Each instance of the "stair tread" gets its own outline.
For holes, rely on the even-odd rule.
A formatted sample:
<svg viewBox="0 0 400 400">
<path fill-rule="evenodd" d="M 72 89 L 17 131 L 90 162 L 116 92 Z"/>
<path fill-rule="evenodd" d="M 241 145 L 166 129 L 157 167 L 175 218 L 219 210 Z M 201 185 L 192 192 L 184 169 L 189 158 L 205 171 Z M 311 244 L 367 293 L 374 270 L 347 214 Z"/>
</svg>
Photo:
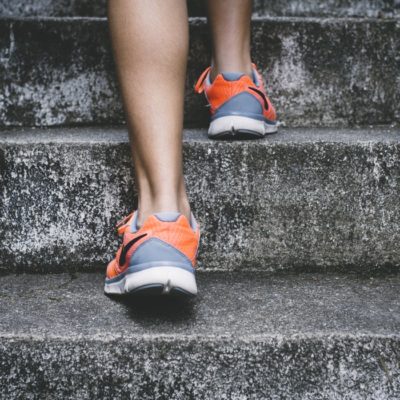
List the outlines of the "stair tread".
<svg viewBox="0 0 400 400">
<path fill-rule="evenodd" d="M 304 274 L 283 276 L 252 272 L 245 273 L 199 272 L 198 276 L 199 296 L 194 300 L 184 301 L 165 298 L 127 300 L 121 301 L 110 299 L 103 294 L 103 275 L 87 273 L 51 275 L 9 275 L 1 277 L 2 289 L 0 300 L 0 334 L 3 338 L 68 339 L 88 339 L 111 340 L 121 336 L 125 340 L 136 337 L 151 339 L 157 337 L 185 339 L 195 337 L 209 340 L 223 338 L 254 340 L 282 337 L 313 338 L 328 336 L 348 337 L 365 336 L 399 336 L 400 322 L 400 275 L 363 276 L 332 274 Z"/>
<path fill-rule="evenodd" d="M 356 128 L 280 128 L 279 133 L 267 136 L 264 140 L 223 142 L 208 139 L 206 129 L 184 129 L 183 141 L 192 143 L 197 142 L 203 143 L 207 142 L 211 145 L 236 146 L 267 146 L 273 143 L 313 143 L 318 142 L 341 143 L 367 143 L 376 142 L 391 143 L 400 141 L 400 129 L 394 126 L 377 126 L 379 127 Z M 128 143 L 127 127 L 123 126 L 93 126 L 91 127 L 70 127 L 48 128 L 16 128 L 0 130 L 0 144 L 25 144 L 40 143 L 47 144 L 51 143 L 60 144 L 93 144 Z"/>
</svg>

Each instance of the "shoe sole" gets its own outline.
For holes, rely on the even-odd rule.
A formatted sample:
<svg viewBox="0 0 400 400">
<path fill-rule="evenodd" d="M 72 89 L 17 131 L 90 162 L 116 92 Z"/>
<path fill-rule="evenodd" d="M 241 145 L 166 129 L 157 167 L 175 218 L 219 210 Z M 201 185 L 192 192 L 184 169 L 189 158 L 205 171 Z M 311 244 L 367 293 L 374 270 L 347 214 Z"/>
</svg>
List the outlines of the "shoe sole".
<svg viewBox="0 0 400 400">
<path fill-rule="evenodd" d="M 278 130 L 278 123 L 268 123 L 264 121 L 258 120 L 252 118 L 240 116 L 225 116 L 217 119 L 211 122 L 208 132 L 208 137 L 212 139 L 228 140 L 226 139 L 248 140 L 264 138 L 266 135 L 276 133 Z"/>
<path fill-rule="evenodd" d="M 120 281 L 111 283 L 105 283 L 104 290 L 105 294 L 124 295 L 122 294 L 143 295 L 174 295 L 193 296 L 197 295 L 197 287 L 194 273 L 175 267 L 163 266 L 161 267 L 154 267 L 125 275 Z"/>
</svg>

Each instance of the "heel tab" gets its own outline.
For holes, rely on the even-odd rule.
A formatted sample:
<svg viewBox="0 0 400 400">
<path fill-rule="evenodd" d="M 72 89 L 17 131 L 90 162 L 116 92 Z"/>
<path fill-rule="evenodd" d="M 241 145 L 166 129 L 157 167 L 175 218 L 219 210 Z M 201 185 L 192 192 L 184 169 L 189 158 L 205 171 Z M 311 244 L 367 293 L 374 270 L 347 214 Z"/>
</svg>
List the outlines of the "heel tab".
<svg viewBox="0 0 400 400">
<path fill-rule="evenodd" d="M 227 81 L 236 81 L 240 79 L 244 76 L 246 76 L 247 75 L 241 72 L 224 72 L 220 74 L 222 75 L 222 77 Z"/>
<path fill-rule="evenodd" d="M 182 214 L 179 212 L 158 212 L 160 213 L 155 213 L 154 215 L 159 221 L 164 222 L 176 222 L 178 219 Z"/>
</svg>

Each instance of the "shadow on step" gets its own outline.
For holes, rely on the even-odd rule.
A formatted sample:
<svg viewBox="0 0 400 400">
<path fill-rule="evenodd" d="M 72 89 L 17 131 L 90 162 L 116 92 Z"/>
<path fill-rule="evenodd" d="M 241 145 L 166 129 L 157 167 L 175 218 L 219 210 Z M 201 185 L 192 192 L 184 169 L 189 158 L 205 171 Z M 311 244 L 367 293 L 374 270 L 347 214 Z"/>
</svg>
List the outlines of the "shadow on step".
<svg viewBox="0 0 400 400">
<path fill-rule="evenodd" d="M 188 298 L 181 296 L 177 297 L 169 296 L 115 296 L 109 295 L 108 297 L 114 301 L 122 305 L 125 309 L 129 317 L 136 322 L 140 322 L 151 321 L 153 324 L 155 321 L 164 322 L 182 322 L 194 319 L 196 310 L 195 307 L 196 301 L 192 298 Z"/>
</svg>

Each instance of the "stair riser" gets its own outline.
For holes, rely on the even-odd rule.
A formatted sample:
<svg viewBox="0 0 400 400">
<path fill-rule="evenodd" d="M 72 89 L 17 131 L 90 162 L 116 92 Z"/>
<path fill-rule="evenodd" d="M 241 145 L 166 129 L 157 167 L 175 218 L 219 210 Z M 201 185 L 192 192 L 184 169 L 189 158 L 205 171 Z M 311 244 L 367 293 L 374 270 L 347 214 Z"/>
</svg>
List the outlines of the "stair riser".
<svg viewBox="0 0 400 400">
<path fill-rule="evenodd" d="M 254 0 L 254 11 L 256 15 L 285 16 L 395 16 L 400 14 L 400 3 L 396 0 L 283 0 L 276 2 L 265 0 Z M 68 17 L 77 16 L 96 16 L 101 17 L 106 15 L 106 0 L 74 0 L 66 2 L 51 0 L 28 0 L 18 1 L 0 0 L 0 15 L 5 16 L 22 16 L 26 17 L 35 16 L 64 16 Z M 206 15 L 205 0 L 189 0 L 188 2 L 190 15 L 195 16 Z"/>
<path fill-rule="evenodd" d="M 400 397 L 400 377 L 398 367 L 400 359 L 398 338 L 367 337 L 358 338 L 322 337 L 318 339 L 297 338 L 289 339 L 284 337 L 259 340 L 250 338 L 245 341 L 230 339 L 184 339 L 143 338 L 114 341 L 57 340 L 53 339 L 37 340 L 1 339 L 0 394 L 3 398 L 31 398 L 35 396 L 68 399 L 138 398 L 143 399 L 197 399 L 201 398 L 218 399 L 319 399 L 395 399 Z"/>
<path fill-rule="evenodd" d="M 330 270 L 359 271 L 398 268 L 400 264 L 400 206 L 400 142 L 381 143 L 349 141 L 339 142 L 319 142 L 324 138 L 317 135 L 314 142 L 286 140 L 283 132 L 282 140 L 257 143 L 228 143 L 186 140 L 184 146 L 186 180 L 193 208 L 201 224 L 203 233 L 199 265 L 207 269 L 247 269 L 313 271 Z M 114 224 L 134 207 L 133 173 L 131 169 L 128 143 L 112 142 L 112 135 L 119 135 L 121 131 L 110 132 L 110 141 L 73 143 L 4 143 L 0 145 L 0 185 L 2 189 L 0 201 L 0 256 L 2 267 L 7 270 L 50 271 L 70 269 L 93 270 L 103 265 L 114 256 L 118 241 L 113 229 Z"/>
<path fill-rule="evenodd" d="M 337 126 L 393 123 L 400 120 L 400 81 L 397 76 L 400 66 L 400 25 L 394 21 L 338 20 L 260 20 L 253 23 L 253 48 L 254 60 L 267 78 L 267 86 L 279 113 L 280 120 L 290 126 Z M 0 119 L 2 126 L 41 126 L 121 122 L 123 118 L 115 77 L 106 24 L 105 20 L 83 20 L 13 21 L 1 20 L 0 25 Z M 185 119 L 188 126 L 208 126 L 208 110 L 204 105 L 204 99 L 193 94 L 192 86 L 202 70 L 209 62 L 208 36 L 204 21 L 193 21 L 191 25 L 191 44 L 185 106 Z"/>
</svg>

